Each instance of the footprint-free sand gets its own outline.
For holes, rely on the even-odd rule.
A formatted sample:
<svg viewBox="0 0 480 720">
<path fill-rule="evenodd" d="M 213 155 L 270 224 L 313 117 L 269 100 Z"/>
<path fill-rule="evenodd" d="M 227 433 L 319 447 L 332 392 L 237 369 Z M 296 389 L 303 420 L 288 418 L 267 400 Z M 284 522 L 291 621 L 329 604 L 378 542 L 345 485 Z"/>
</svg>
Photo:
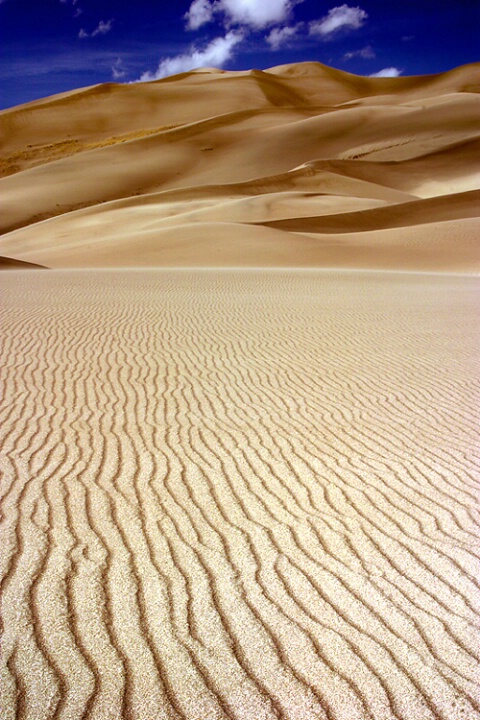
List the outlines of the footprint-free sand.
<svg viewBox="0 0 480 720">
<path fill-rule="evenodd" d="M 479 676 L 478 449 L 479 366 L 478 278 L 466 276 L 298 269 L 156 270 L 12 271 L 3 274 L 3 408 L 0 426 L 2 453 L 2 719 L 217 719 L 462 720 L 480 718 Z"/>
<path fill-rule="evenodd" d="M 256 71 L 226 72 L 206 68 L 151 83 L 87 87 L 0 112 L 0 430 L 1 720 L 480 720 L 479 408 L 480 404 L 480 63 L 435 76 L 363 79 L 313 62 Z"/>
</svg>

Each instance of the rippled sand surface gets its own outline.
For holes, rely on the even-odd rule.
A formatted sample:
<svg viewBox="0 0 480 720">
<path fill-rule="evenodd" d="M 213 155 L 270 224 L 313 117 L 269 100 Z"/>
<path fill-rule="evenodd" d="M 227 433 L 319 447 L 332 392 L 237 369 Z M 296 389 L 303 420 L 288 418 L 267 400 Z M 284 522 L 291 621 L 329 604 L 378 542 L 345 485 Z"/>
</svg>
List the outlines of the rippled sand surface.
<svg viewBox="0 0 480 720">
<path fill-rule="evenodd" d="M 1 556 L 3 642 L 2 647 L 2 720 L 92 719 L 281 720 L 473 720 L 480 717 L 479 677 L 478 394 L 479 366 L 478 278 L 394 273 L 274 270 L 11 271 L 2 278 L 2 409 L 0 418 L 2 479 Z"/>
</svg>

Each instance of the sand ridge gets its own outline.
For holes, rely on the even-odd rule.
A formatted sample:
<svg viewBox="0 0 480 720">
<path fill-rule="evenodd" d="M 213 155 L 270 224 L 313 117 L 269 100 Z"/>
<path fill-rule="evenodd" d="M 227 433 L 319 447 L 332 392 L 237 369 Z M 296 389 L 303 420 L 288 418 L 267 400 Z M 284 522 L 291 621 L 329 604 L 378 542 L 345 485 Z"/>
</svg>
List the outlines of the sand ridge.
<svg viewBox="0 0 480 720">
<path fill-rule="evenodd" d="M 388 261 L 391 234 L 383 232 L 397 224 L 395 246 L 402 246 L 404 225 L 396 223 L 397 204 L 438 197 L 438 205 L 418 204 L 410 222 L 427 238 L 419 269 L 439 269 L 433 240 L 438 224 L 475 217 L 475 197 L 462 215 L 460 195 L 480 188 L 480 170 L 478 160 L 480 100 L 480 65 L 472 64 L 440 75 L 411 78 L 360 78 L 314 62 L 257 71 L 228 72 L 205 69 L 139 85 L 99 85 L 0 112 L 1 214 L 0 252 L 5 256 L 52 267 L 184 265 L 211 266 L 211 250 L 195 240 L 199 222 L 212 224 L 212 242 L 230 222 L 248 248 L 269 245 L 268 252 L 244 262 L 255 265 L 353 265 L 362 232 L 372 231 L 381 250 L 381 267 L 396 268 L 397 254 Z M 475 223 L 462 223 L 452 240 L 452 250 L 444 265 L 457 257 L 456 269 L 478 270 L 478 258 L 468 250 L 474 244 Z M 331 222 L 307 227 L 311 244 L 318 233 L 317 243 L 307 259 L 300 258 L 298 233 L 308 224 L 298 225 L 296 218 L 332 215 Z M 248 252 L 238 252 L 225 237 L 221 250 L 222 264 L 241 265 Z M 371 210 L 367 224 L 349 228 L 351 211 Z M 180 214 L 177 200 L 203 200 Z M 271 222 L 295 220 L 279 234 Z M 312 209 L 308 213 L 302 192 L 311 193 Z M 129 226 L 130 251 L 121 230 Z M 268 237 L 257 223 L 271 224 Z M 111 237 L 119 230 L 119 251 Z M 330 236 L 328 253 L 324 239 L 326 227 Z M 313 206 L 315 194 L 319 199 L 317 211 Z M 164 244 L 177 246 L 165 253 Z M 344 248 L 351 242 L 351 258 Z M 184 243 L 193 248 L 185 255 Z M 232 207 L 234 197 L 243 200 Z"/>
</svg>

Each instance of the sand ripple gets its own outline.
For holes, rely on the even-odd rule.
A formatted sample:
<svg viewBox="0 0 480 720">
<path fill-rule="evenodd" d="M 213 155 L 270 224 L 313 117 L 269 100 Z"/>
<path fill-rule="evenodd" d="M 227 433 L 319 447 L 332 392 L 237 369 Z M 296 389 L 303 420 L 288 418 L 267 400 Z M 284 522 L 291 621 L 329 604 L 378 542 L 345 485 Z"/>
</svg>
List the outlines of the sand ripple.
<svg viewBox="0 0 480 720">
<path fill-rule="evenodd" d="M 1 547 L 3 719 L 193 719 L 451 720 L 480 718 L 479 678 L 478 491 L 478 339 L 474 335 L 478 280 L 466 277 L 322 271 L 149 271 L 113 272 L 14 272 L 3 278 L 2 403 L 0 422 L 2 481 Z"/>
</svg>

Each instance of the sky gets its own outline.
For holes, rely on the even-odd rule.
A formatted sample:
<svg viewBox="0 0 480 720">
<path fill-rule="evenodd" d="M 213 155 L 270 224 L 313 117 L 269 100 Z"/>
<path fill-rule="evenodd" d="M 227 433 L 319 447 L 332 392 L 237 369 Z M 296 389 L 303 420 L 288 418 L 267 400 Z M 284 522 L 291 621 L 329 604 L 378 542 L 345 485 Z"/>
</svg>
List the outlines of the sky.
<svg viewBox="0 0 480 720">
<path fill-rule="evenodd" d="M 263 69 L 287 63 L 317 61 L 357 75 L 419 75 L 442 72 L 480 59 L 480 0 L 362 0 L 344 3 L 340 0 L 181 0 L 38 0 L 0 0 L 0 110 L 57 93 L 105 82 L 125 83 L 150 81 L 199 67 L 217 67 L 229 70 Z"/>
</svg>

